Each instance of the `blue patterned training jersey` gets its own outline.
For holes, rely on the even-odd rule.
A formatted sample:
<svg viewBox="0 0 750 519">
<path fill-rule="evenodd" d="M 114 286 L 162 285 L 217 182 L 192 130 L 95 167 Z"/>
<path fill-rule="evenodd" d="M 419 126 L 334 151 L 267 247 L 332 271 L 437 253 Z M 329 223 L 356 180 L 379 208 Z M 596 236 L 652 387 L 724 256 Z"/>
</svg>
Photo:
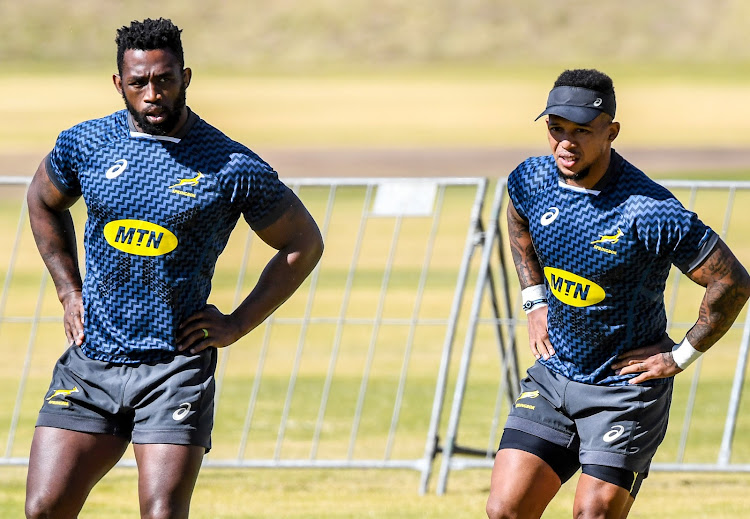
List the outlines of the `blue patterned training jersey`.
<svg viewBox="0 0 750 519">
<path fill-rule="evenodd" d="M 548 331 L 555 353 L 549 360 L 539 360 L 550 369 L 576 382 L 609 385 L 626 384 L 634 375 L 618 376 L 610 367 L 618 355 L 630 350 L 658 342 L 666 331 L 664 292 L 671 264 L 688 273 L 708 256 L 719 237 L 692 212 L 685 209 L 674 196 L 612 150 L 610 165 L 603 179 L 591 191 L 571 186 L 558 178 L 558 171 L 553 155 L 529 158 L 515 169 L 508 178 L 508 192 L 517 212 L 529 222 L 530 235 L 545 276 L 548 301 Z M 646 383 L 656 385 L 665 381 L 658 379 Z"/>
<path fill-rule="evenodd" d="M 126 109 L 102 118 L 83 122 L 61 133 L 47 160 L 47 171 L 52 182 L 66 195 L 83 197 L 88 210 L 84 238 L 86 268 L 83 289 L 84 317 L 84 353 L 91 358 L 110 362 L 132 364 L 163 360 L 176 354 L 175 334 L 180 322 L 206 305 L 216 262 L 241 214 L 254 230 L 261 229 L 277 219 L 285 207 L 281 201 L 288 190 L 271 167 L 247 148 L 229 138 L 191 112 L 180 138 L 155 136 L 137 132 Z"/>
</svg>

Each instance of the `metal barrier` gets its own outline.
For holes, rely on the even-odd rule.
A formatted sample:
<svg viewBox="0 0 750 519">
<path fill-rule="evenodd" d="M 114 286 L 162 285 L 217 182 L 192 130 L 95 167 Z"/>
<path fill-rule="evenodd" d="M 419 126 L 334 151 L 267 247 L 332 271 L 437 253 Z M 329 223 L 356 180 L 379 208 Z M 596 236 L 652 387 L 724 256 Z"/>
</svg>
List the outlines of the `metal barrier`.
<svg viewBox="0 0 750 519">
<path fill-rule="evenodd" d="M 497 222 L 507 207 L 505 178 L 497 183 L 481 262 L 474 292 L 474 302 L 469 319 L 469 331 L 466 335 L 444 443 L 437 448 L 443 453 L 436 492 L 445 493 L 450 471 L 473 468 L 491 468 L 497 444 L 498 430 L 517 393 L 516 378 L 511 385 L 507 366 L 514 365 L 516 339 L 522 346 L 520 356 L 525 359 L 522 368 L 529 366 L 533 359 L 526 349 L 525 315 L 520 311 L 520 291 L 513 265 L 504 260 L 509 252 Z M 747 440 L 750 422 L 739 410 L 749 353 L 750 331 L 750 315 L 746 308 L 727 335 L 683 375 L 677 377 L 668 433 L 652 465 L 652 470 L 679 471 L 750 471 L 750 451 Z M 744 265 L 750 265 L 747 230 L 738 227 L 746 224 L 744 209 L 750 205 L 750 182 L 662 181 L 663 185 L 672 191 L 687 208 L 694 211 L 727 242 Z M 665 295 L 670 336 L 680 338 L 692 327 L 703 289 L 692 283 L 682 284 L 687 278 L 674 268 Z M 488 421 L 472 421 L 472 426 L 461 431 L 476 438 L 490 438 L 481 449 L 458 444 L 459 425 L 472 380 L 487 381 L 494 376 L 497 380 L 496 403 Z M 499 376 L 484 371 L 470 379 L 469 372 L 479 342 L 476 337 L 482 327 L 501 328 L 505 333 L 498 333 L 499 367 L 496 362 L 490 365 Z M 496 293 L 506 291 L 506 301 L 512 299 L 515 303 L 505 306 L 502 316 L 482 314 L 484 293 L 490 293 L 485 305 L 497 309 Z M 706 397 L 713 405 L 698 409 L 699 389 L 701 385 L 708 386 Z M 716 423 L 723 418 L 724 426 L 720 437 L 706 443 L 705 438 L 718 434 Z M 688 448 L 690 434 L 700 437 L 693 454 Z M 496 283 L 491 274 L 494 265 L 499 267 L 500 288 L 493 288 Z M 717 400 L 726 400 L 725 415 L 716 407 Z M 485 367 L 487 363 L 474 362 L 474 369 Z M 681 298 L 680 294 L 692 291 L 692 297 Z M 730 385 L 729 366 L 735 374 Z M 704 373 L 705 364 L 711 364 L 710 372 Z M 681 305 L 683 299 L 690 303 Z M 508 289 L 509 278 L 512 288 Z"/>
<path fill-rule="evenodd" d="M 516 344 L 526 345 L 525 317 L 520 310 L 520 291 L 501 230 L 505 204 L 505 179 L 498 179 L 486 226 L 482 218 L 488 183 L 486 179 L 292 179 L 286 181 L 312 211 L 323 233 L 327 249 L 320 264 L 302 287 L 259 328 L 229 348 L 219 351 L 214 447 L 204 464 L 213 467 L 402 468 L 421 472 L 420 493 L 428 492 L 434 461 L 442 454 L 436 492 L 445 493 L 451 470 L 491 467 L 504 417 L 515 396 L 519 375 L 531 362 L 524 345 L 517 359 Z M 0 340 L 5 352 L 0 374 L 0 465 L 26 464 L 34 423 L 55 361 L 64 348 L 59 302 L 30 234 L 24 195 L 29 177 L 0 177 L 0 218 L 4 247 L 0 252 Z M 678 471 L 750 471 L 750 447 L 740 439 L 750 436 L 750 420 L 740 411 L 750 338 L 750 321 L 745 310 L 727 336 L 692 367 L 692 373 L 677 378 L 669 432 L 651 468 Z M 746 266 L 750 263 L 742 210 L 750 205 L 750 182 L 694 182 L 662 182 L 721 235 Z M 273 251 L 240 224 L 216 267 L 211 302 L 227 312 L 244 298 Z M 692 325 L 700 290 L 675 271 L 665 292 L 670 331 L 677 338 Z M 86 210 L 81 202 L 72 208 L 80 231 Z M 453 395 L 447 424 L 443 425 L 443 409 L 451 388 Z M 453 358 L 454 342 L 463 336 L 463 351 L 457 362 Z M 120 464 L 135 464 L 130 451 Z M 682 300 L 694 302 L 685 310 Z"/>
<path fill-rule="evenodd" d="M 425 472 L 432 463 L 434 452 L 421 452 L 426 438 L 437 435 L 436 411 L 425 404 L 432 399 L 438 411 L 444 399 L 451 348 L 459 326 L 459 316 L 477 239 L 488 180 L 471 178 L 408 179 L 289 179 L 286 183 L 299 195 L 319 223 L 327 247 L 320 264 L 295 295 L 257 329 L 236 344 L 221 350 L 217 370 L 216 411 L 213 448 L 203 464 L 216 467 L 405 468 Z M 52 366 L 64 348 L 60 306 L 31 236 L 24 197 L 8 195 L 8 190 L 25 191 L 29 178 L 0 178 L 4 251 L 0 255 L 0 266 L 4 275 L 0 307 L 0 332 L 8 360 L 0 368 L 0 398 L 15 397 L 13 403 L 0 401 L 0 445 L 6 445 L 0 464 L 26 464 L 35 418 L 47 389 Z M 264 264 L 274 252 L 244 226 L 239 224 L 217 264 L 210 301 L 227 312 L 247 295 Z M 72 208 L 80 236 L 86 212 L 82 202 Z M 120 464 L 134 465 L 133 454 L 129 451 Z"/>
</svg>

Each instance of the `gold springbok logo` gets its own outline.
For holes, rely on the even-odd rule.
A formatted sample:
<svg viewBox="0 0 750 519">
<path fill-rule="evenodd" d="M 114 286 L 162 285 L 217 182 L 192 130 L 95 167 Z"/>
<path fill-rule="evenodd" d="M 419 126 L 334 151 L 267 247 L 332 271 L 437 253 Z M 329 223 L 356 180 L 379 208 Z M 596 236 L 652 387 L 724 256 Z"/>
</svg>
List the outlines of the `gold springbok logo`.
<svg viewBox="0 0 750 519">
<path fill-rule="evenodd" d="M 516 403 L 517 402 L 522 399 L 531 398 L 531 399 L 539 397 L 539 393 L 538 389 L 533 391 L 528 391 L 522 392 L 518 398 L 516 399 Z"/>
<path fill-rule="evenodd" d="M 613 235 L 602 235 L 600 239 L 591 242 L 591 244 L 604 243 L 611 243 L 613 244 L 618 242 L 620 237 L 624 236 L 624 233 L 618 227 L 617 233 Z"/>
<path fill-rule="evenodd" d="M 47 398 L 48 401 L 57 396 L 67 396 L 71 394 L 71 393 L 75 393 L 79 392 L 79 390 L 76 385 L 74 388 L 69 390 L 61 389 L 55 390 L 52 395 Z"/>
<path fill-rule="evenodd" d="M 182 179 L 177 183 L 168 187 L 170 189 L 179 187 L 184 186 L 193 186 L 197 185 L 200 179 L 204 175 L 200 172 L 194 178 Z"/>
</svg>

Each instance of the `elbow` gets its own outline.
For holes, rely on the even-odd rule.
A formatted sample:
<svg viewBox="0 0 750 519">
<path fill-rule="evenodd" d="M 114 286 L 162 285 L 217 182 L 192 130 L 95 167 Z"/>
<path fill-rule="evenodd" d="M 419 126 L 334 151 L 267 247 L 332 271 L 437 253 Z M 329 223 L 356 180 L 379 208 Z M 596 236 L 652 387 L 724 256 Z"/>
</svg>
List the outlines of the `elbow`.
<svg viewBox="0 0 750 519">
<path fill-rule="evenodd" d="M 322 256 L 324 249 L 324 244 L 320 234 L 317 232 L 306 237 L 303 243 L 294 248 L 295 252 L 290 255 L 290 263 L 296 265 L 307 273 L 311 272 L 319 262 Z"/>
<path fill-rule="evenodd" d="M 321 235 L 318 233 L 316 237 L 312 242 L 309 248 L 307 256 L 308 256 L 308 260 L 313 266 L 317 265 L 322 257 L 324 250 L 324 243 Z"/>
<path fill-rule="evenodd" d="M 750 297 L 750 275 L 743 267 L 742 274 L 737 284 L 738 288 L 738 292 L 743 301 L 743 305 Z"/>
</svg>

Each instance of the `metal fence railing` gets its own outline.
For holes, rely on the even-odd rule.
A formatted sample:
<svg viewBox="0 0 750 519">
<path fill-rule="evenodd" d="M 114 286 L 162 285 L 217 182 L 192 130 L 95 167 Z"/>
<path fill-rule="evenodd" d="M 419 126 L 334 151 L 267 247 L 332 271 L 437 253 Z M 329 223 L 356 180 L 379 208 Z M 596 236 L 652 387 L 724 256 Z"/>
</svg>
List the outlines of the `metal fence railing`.
<svg viewBox="0 0 750 519">
<path fill-rule="evenodd" d="M 506 365 L 514 365 L 516 340 L 526 345 L 525 317 L 520 310 L 520 294 L 513 265 L 505 260 L 508 254 L 499 223 L 507 205 L 507 192 L 504 180 L 497 182 L 474 293 L 474 301 L 469 318 L 469 330 L 466 334 L 444 442 L 440 449 L 443 453 L 437 490 L 438 495 L 445 492 L 450 471 L 471 468 L 491 468 L 497 444 L 498 427 L 517 393 L 509 381 Z M 684 378 L 677 376 L 668 433 L 652 465 L 653 470 L 680 471 L 750 471 L 750 421 L 741 409 L 744 381 L 748 362 L 750 335 L 750 315 L 746 308 L 726 336 L 706 355 L 700 358 Z M 750 202 L 750 182 L 710 181 L 675 181 L 660 182 L 675 194 L 687 208 L 694 211 L 726 241 L 744 265 L 750 265 L 750 244 L 747 240 L 748 226 L 744 211 Z M 502 330 L 498 335 L 499 366 L 496 361 L 492 366 L 498 374 L 492 393 L 497 395 L 493 413 L 488 413 L 485 421 L 468 420 L 462 413 L 470 398 L 472 381 L 488 382 L 493 376 L 481 372 L 481 363 L 476 361 L 477 336 L 483 327 Z M 669 330 L 672 337 L 681 338 L 693 324 L 703 290 L 674 268 L 665 295 Z M 459 425 L 462 431 L 482 442 L 483 447 L 466 447 L 466 441 L 458 442 Z M 497 293 L 505 293 L 505 301 L 513 300 L 514 304 L 505 306 L 498 317 Z M 533 360 L 522 347 L 519 356 L 527 358 L 525 366 Z M 711 405 L 697 406 L 699 398 Z M 470 366 L 479 373 L 469 377 Z M 494 267 L 499 269 L 497 276 L 492 275 Z M 470 426 L 466 432 L 463 424 L 468 421 Z"/>
<path fill-rule="evenodd" d="M 216 416 L 212 450 L 203 463 L 214 467 L 401 468 L 420 472 L 420 493 L 428 492 L 435 461 L 441 457 L 435 490 L 442 495 L 452 470 L 490 468 L 504 419 L 518 386 L 519 374 L 531 363 L 525 349 L 525 317 L 519 310 L 520 291 L 501 229 L 506 200 L 505 179 L 498 179 L 492 196 L 485 178 L 334 179 L 291 179 L 286 181 L 312 212 L 324 236 L 326 250 L 319 265 L 298 292 L 257 329 L 236 344 L 221 351 L 217 371 Z M 0 342 L 4 355 L 0 376 L 0 465 L 26 465 L 36 416 L 48 386 L 53 364 L 65 348 L 58 300 L 31 236 L 24 195 L 30 179 L 23 177 L 0 177 L 0 287 Z M 653 465 L 653 470 L 750 471 L 750 413 L 742 405 L 750 335 L 750 321 L 745 310 L 727 336 L 676 382 L 670 427 Z M 718 232 L 745 265 L 750 265 L 750 253 L 744 209 L 750 205 L 750 182 L 669 182 L 662 183 Z M 217 264 L 210 301 L 221 309 L 234 308 L 248 293 L 272 251 L 241 222 Z M 675 271 L 665 293 L 671 336 L 681 336 L 693 322 L 700 289 Z M 71 210 L 80 236 L 86 214 L 81 202 Z M 457 340 L 463 343 L 461 355 L 453 355 Z M 134 465 L 132 451 L 120 463 Z"/>
</svg>

